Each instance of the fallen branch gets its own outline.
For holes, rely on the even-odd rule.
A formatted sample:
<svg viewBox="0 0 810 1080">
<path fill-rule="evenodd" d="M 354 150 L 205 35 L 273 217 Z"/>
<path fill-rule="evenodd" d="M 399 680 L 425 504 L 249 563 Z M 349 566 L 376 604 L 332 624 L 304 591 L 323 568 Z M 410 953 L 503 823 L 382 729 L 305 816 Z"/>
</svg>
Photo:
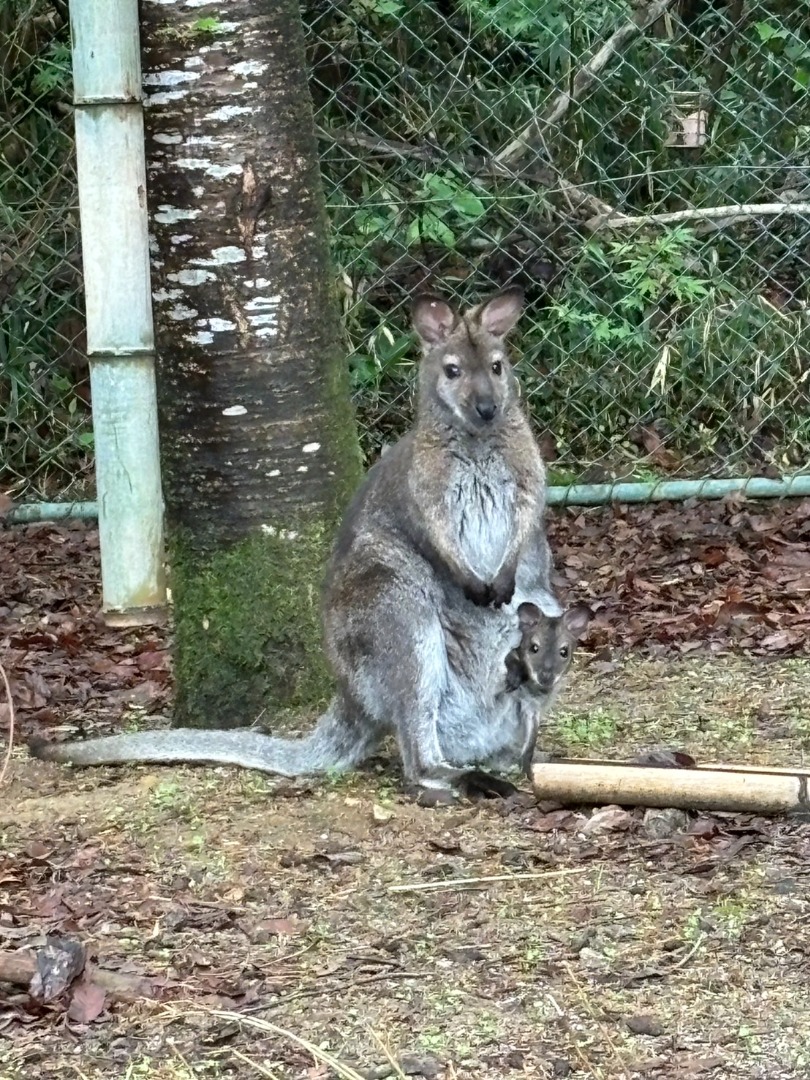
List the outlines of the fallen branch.
<svg viewBox="0 0 810 1080">
<path fill-rule="evenodd" d="M 8 743 L 2 767 L 0 770 L 0 785 L 5 777 L 11 757 L 13 745 L 15 725 L 15 715 L 13 699 L 8 678 L 2 664 L 0 662 L 0 674 L 5 687 L 9 711 L 8 732 Z"/>
<path fill-rule="evenodd" d="M 81 973 L 85 980 L 96 985 L 112 1000 L 131 1002 L 147 999 L 153 999 L 158 996 L 156 988 L 146 978 L 124 974 L 99 968 L 87 961 Z M 33 978 L 41 972 L 37 950 L 20 950 L 12 952 L 0 952 L 0 981 L 30 988 Z"/>
<path fill-rule="evenodd" d="M 581 99 L 597 80 L 598 75 L 617 54 L 625 48 L 627 44 L 661 17 L 672 5 L 675 0 L 657 0 L 644 8 L 639 9 L 634 19 L 628 22 L 613 33 L 591 57 L 577 73 L 572 82 L 571 89 L 560 92 L 549 107 L 542 115 L 534 117 L 504 149 L 495 156 L 494 160 L 501 165 L 514 164 L 530 147 L 529 140 L 541 137 L 545 129 L 559 122 L 567 112 L 572 102 Z"/>
<path fill-rule="evenodd" d="M 468 877 L 390 886 L 388 891 L 398 893 L 445 889 L 473 885 L 477 886 L 498 882 L 510 882 L 546 879 L 556 877 L 585 873 L 587 868 L 564 868 L 559 870 L 533 873 L 515 874 L 506 874 L 478 877 Z"/>
<path fill-rule="evenodd" d="M 454 156 L 427 144 L 417 145 L 403 141 L 387 139 L 373 135 L 341 129 L 318 128 L 318 136 L 340 145 L 359 147 L 377 156 L 441 165 L 462 171 L 466 175 L 483 183 L 494 178 L 502 178 L 523 183 L 534 182 L 562 195 L 572 207 L 588 211 L 594 220 L 606 219 L 619 214 L 616 209 L 596 196 L 564 178 L 551 165 L 537 165 L 518 173 L 492 156 Z"/>
<path fill-rule="evenodd" d="M 689 208 L 682 210 L 649 215 L 598 215 L 586 222 L 586 227 L 595 232 L 606 227 L 613 229 L 631 226 L 659 225 L 672 224 L 687 221 L 720 221 L 715 227 L 721 227 L 738 221 L 760 216 L 772 216 L 786 213 L 799 215 L 810 214 L 810 202 L 786 202 L 744 204 L 702 208 Z"/>
</svg>

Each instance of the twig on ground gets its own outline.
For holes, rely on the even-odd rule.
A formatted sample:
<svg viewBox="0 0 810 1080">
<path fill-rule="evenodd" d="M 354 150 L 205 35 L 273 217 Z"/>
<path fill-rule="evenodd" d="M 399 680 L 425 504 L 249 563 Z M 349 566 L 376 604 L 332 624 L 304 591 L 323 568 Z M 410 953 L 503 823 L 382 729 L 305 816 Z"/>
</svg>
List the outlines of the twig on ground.
<svg viewBox="0 0 810 1080">
<path fill-rule="evenodd" d="M 479 886 L 497 882 L 512 882 L 544 879 L 585 873 L 588 868 L 564 868 L 557 870 L 533 873 L 492 875 L 490 876 L 458 878 L 390 886 L 388 891 L 397 893 L 445 889 L 461 886 Z"/>
<path fill-rule="evenodd" d="M 238 1059 L 249 1065 L 262 1075 L 268 1078 L 268 1080 L 278 1080 L 277 1075 L 269 1067 L 254 1060 L 235 1048 L 231 1048 L 231 1053 Z"/>
<path fill-rule="evenodd" d="M 15 715 L 13 699 L 9 681 L 5 669 L 0 662 L 0 672 L 5 688 L 9 711 L 8 730 L 8 743 L 2 766 L 0 769 L 0 784 L 2 784 L 6 774 L 12 753 L 15 727 Z"/>
<path fill-rule="evenodd" d="M 657 0 L 638 11 L 635 17 L 617 30 L 603 43 L 577 73 L 569 90 L 561 91 L 546 111 L 532 119 L 505 148 L 494 157 L 495 162 L 501 165 L 512 164 L 532 148 L 527 140 L 539 138 L 545 129 L 559 122 L 564 116 L 572 103 L 583 97 L 596 81 L 599 74 L 607 65 L 627 44 L 661 17 L 675 0 Z"/>
<path fill-rule="evenodd" d="M 606 1025 L 600 1021 L 596 1014 L 589 998 L 569 963 L 565 962 L 564 966 L 582 1004 L 592 1020 L 597 1026 L 609 1048 L 620 1075 L 627 1080 L 629 1075 Z"/>
<path fill-rule="evenodd" d="M 368 1030 L 370 1034 L 377 1043 L 396 1076 L 402 1080 L 406 1080 L 406 1076 L 397 1060 L 394 1056 L 390 1048 L 376 1031 L 369 1026 Z"/>
<path fill-rule="evenodd" d="M 282 1037 L 287 1039 L 309 1052 L 316 1060 L 329 1067 L 343 1080 L 364 1080 L 361 1074 L 326 1051 L 295 1033 L 259 1018 L 248 1016 L 243 1013 L 212 1009 L 196 1006 L 192 1011 L 252 1028 L 257 1031 Z M 272 1072 L 236 1051 L 232 1051 L 267 1076 L 274 1080 Z"/>
</svg>

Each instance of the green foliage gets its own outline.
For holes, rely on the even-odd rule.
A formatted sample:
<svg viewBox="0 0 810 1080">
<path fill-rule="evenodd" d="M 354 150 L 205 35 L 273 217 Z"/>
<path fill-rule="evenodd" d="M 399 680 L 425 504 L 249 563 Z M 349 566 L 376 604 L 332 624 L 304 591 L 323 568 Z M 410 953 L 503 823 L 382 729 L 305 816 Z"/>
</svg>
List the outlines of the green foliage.
<svg viewBox="0 0 810 1080">
<path fill-rule="evenodd" d="M 208 33 L 213 34 L 219 31 L 222 25 L 220 20 L 215 17 L 203 17 L 194 21 L 192 25 L 192 31 L 199 33 Z"/>
<path fill-rule="evenodd" d="M 810 451 L 807 216 L 747 216 L 714 228 L 699 221 L 591 232 L 595 198 L 628 215 L 810 199 L 808 92 L 810 81 L 810 0 L 672 5 L 665 18 L 623 43 L 590 86 L 549 126 L 531 124 L 574 86 L 586 60 L 641 9 L 629 0 L 309 0 L 304 9 L 326 187 L 349 346 L 349 366 L 367 461 L 404 430 L 410 418 L 414 354 L 405 301 L 417 287 L 442 287 L 464 304 L 491 288 L 516 280 L 527 289 L 528 310 L 518 341 L 526 398 L 538 428 L 554 433 L 557 475 L 570 479 L 744 473 L 806 468 Z M 92 448 L 82 336 L 75 183 L 72 166 L 68 27 L 64 0 L 5 0 L 0 5 L 0 249 L 14 254 L 0 265 L 0 481 L 50 498 L 88 470 Z M 675 146 L 672 137 L 689 111 L 699 112 L 707 134 L 702 146 Z M 529 145 L 523 158 L 495 168 L 491 160 L 520 134 Z M 188 23 L 192 35 L 218 34 L 220 16 L 204 16 Z"/>
<path fill-rule="evenodd" d="M 773 0 L 733 25 L 735 5 L 679 5 L 614 55 L 587 91 L 541 134 L 529 129 L 527 157 L 495 172 L 487 163 L 570 88 L 585 62 L 637 9 L 623 0 L 594 5 L 587 0 L 422 0 L 406 5 L 360 0 L 346 5 L 319 4 L 307 13 L 313 57 L 313 89 L 323 134 L 323 165 L 335 235 L 335 252 L 345 290 L 353 384 L 369 458 L 408 421 L 412 375 L 405 299 L 416 287 L 441 285 L 463 303 L 498 285 L 517 280 L 528 290 L 529 314 L 522 327 L 523 377 L 536 425 L 555 434 L 560 474 L 597 479 L 655 473 L 694 475 L 792 469 L 806 464 L 810 447 L 806 221 L 801 215 L 749 216 L 714 230 L 700 222 L 591 233 L 582 223 L 595 211 L 574 205 L 553 176 L 631 216 L 778 200 L 786 189 L 794 199 L 810 197 L 806 166 L 810 149 L 805 86 L 810 46 L 810 0 L 789 6 Z M 697 148 L 672 145 L 682 101 L 704 111 L 706 142 Z"/>
<path fill-rule="evenodd" d="M 78 265 L 78 215 L 72 159 L 72 137 L 69 29 L 66 9 L 48 0 L 7 0 L 0 9 L 0 93 L 4 107 L 0 128 L 0 441 L 0 484 L 21 493 L 27 490 L 46 498 L 63 493 L 89 470 L 92 445 L 88 404 L 87 367 L 83 352 L 83 326 Z"/>
<path fill-rule="evenodd" d="M 175 599 L 176 722 L 181 726 L 238 727 L 265 716 L 272 728 L 279 711 L 323 706 L 331 692 L 330 674 L 323 654 L 319 610 L 321 582 L 336 522 L 303 520 L 276 533 L 269 528 L 227 549 L 220 548 L 207 555 L 200 554 L 195 543 L 177 527 L 171 535 L 172 588 Z"/>
</svg>

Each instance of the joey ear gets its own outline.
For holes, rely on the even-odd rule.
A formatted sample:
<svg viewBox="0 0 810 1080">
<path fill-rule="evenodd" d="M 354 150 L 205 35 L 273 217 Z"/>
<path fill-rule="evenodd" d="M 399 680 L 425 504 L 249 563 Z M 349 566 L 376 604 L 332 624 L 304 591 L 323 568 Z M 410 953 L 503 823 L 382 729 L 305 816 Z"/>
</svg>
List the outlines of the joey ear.
<svg viewBox="0 0 810 1080">
<path fill-rule="evenodd" d="M 519 626 L 522 632 L 530 631 L 536 628 L 540 621 L 542 614 L 539 608 L 535 604 L 528 602 L 524 602 L 519 605 L 517 611 L 519 622 Z"/>
<path fill-rule="evenodd" d="M 524 296 L 523 289 L 519 286 L 512 286 L 503 290 L 483 303 L 477 311 L 477 321 L 483 330 L 495 337 L 503 338 L 513 329 L 522 311 Z"/>
<path fill-rule="evenodd" d="M 586 629 L 593 615 L 590 609 L 585 604 L 578 604 L 566 611 L 563 617 L 563 622 L 566 629 L 575 639 L 579 639 Z"/>
<path fill-rule="evenodd" d="M 411 313 L 412 324 L 416 332 L 422 341 L 431 345 L 442 344 L 448 337 L 457 323 L 458 317 L 447 302 L 434 294 L 423 293 L 417 295 L 412 302 Z"/>
</svg>

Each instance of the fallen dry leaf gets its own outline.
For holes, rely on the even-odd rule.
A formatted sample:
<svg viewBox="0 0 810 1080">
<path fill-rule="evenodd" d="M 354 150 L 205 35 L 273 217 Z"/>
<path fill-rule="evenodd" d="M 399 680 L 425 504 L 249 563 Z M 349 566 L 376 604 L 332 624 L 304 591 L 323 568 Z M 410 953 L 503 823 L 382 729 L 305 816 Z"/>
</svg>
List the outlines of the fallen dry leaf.
<svg viewBox="0 0 810 1080">
<path fill-rule="evenodd" d="M 78 1024 L 89 1024 L 102 1013 L 106 1005 L 106 996 L 105 991 L 91 981 L 83 978 L 75 982 L 68 1011 L 68 1018 Z"/>
</svg>

